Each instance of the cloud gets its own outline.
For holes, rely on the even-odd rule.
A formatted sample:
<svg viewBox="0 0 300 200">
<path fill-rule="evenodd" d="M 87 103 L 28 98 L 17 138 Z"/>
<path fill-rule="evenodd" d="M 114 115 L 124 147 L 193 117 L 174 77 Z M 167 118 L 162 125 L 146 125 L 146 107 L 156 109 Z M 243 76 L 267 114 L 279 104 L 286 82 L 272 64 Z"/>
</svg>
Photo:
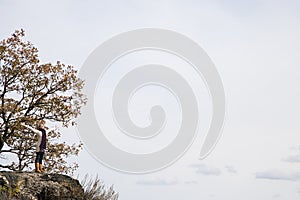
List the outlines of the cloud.
<svg viewBox="0 0 300 200">
<path fill-rule="evenodd" d="M 278 170 L 265 170 L 267 171 L 257 172 L 256 174 L 256 178 L 259 179 L 279 180 L 296 181 L 300 180 L 300 173 L 298 172 L 285 173 L 285 172 Z"/>
<path fill-rule="evenodd" d="M 275 194 L 274 193 L 273 198 L 280 198 L 282 196 L 279 194 Z"/>
<path fill-rule="evenodd" d="M 295 151 L 300 151 L 300 145 L 296 146 L 292 146 L 291 145 L 290 150 Z"/>
<path fill-rule="evenodd" d="M 235 173 L 233 174 L 237 173 L 237 171 L 233 166 L 229 165 L 225 166 L 225 167 L 227 171 L 227 172 L 231 173 Z"/>
<path fill-rule="evenodd" d="M 293 163 L 300 163 L 300 154 L 295 154 L 297 155 L 291 155 L 287 157 L 282 159 L 283 161 Z"/>
<path fill-rule="evenodd" d="M 183 183 L 190 185 L 194 184 L 198 184 L 198 182 L 194 180 L 190 181 L 186 181 Z"/>
<path fill-rule="evenodd" d="M 282 159 L 282 161 L 292 163 L 300 163 L 300 145 L 298 146 L 293 146 L 290 148 L 293 152 L 294 153 Z"/>
<path fill-rule="evenodd" d="M 159 179 L 148 179 L 138 180 L 136 183 L 136 184 L 141 185 L 154 185 L 163 186 L 174 185 L 178 184 L 178 181 L 175 179 L 169 180 L 163 179 L 157 178 Z"/>
<path fill-rule="evenodd" d="M 195 172 L 199 174 L 208 175 L 213 175 L 217 176 L 221 174 L 221 170 L 217 168 L 203 164 L 192 164 L 194 165 L 190 165 L 190 167 L 195 168 L 196 168 L 196 171 Z"/>
</svg>

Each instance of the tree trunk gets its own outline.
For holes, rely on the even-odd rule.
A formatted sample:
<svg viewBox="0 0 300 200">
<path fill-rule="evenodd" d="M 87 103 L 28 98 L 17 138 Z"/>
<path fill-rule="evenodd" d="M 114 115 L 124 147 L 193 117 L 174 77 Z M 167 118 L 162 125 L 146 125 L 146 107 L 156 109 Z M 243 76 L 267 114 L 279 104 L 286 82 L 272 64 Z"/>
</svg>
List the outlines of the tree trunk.
<svg viewBox="0 0 300 200">
<path fill-rule="evenodd" d="M 1 152 L 1 151 L 4 145 L 4 141 L 2 136 L 0 134 L 0 154 Z"/>
</svg>

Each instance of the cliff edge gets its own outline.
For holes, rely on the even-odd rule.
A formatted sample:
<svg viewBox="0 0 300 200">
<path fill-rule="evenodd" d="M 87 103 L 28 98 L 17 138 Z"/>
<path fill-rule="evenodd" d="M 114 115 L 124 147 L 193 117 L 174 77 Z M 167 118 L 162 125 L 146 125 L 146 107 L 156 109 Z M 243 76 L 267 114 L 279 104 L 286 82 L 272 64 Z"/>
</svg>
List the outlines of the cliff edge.
<svg viewBox="0 0 300 200">
<path fill-rule="evenodd" d="M 0 199 L 3 200 L 84 200 L 84 191 L 78 180 L 72 178 L 68 176 L 59 174 L 52 174 L 29 172 L 10 172 L 2 171 L 0 174 Z"/>
</svg>

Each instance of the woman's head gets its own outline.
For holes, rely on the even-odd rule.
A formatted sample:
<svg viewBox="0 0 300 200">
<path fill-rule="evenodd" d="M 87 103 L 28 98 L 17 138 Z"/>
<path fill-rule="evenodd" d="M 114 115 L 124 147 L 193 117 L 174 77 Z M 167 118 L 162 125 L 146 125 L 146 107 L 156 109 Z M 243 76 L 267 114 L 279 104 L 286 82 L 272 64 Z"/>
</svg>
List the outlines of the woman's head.
<svg viewBox="0 0 300 200">
<path fill-rule="evenodd" d="M 45 122 L 43 121 L 39 121 L 38 124 L 38 128 L 43 129 L 44 129 L 45 125 Z"/>
</svg>

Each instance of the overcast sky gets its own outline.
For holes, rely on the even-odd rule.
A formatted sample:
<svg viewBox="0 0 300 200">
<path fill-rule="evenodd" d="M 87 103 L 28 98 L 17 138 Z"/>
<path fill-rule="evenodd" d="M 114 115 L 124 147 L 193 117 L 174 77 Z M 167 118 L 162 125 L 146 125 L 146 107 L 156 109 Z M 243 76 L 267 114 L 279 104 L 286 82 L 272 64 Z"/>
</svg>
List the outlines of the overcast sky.
<svg viewBox="0 0 300 200">
<path fill-rule="evenodd" d="M 296 200 L 300 198 L 300 78 L 300 12 L 300 4 L 298 0 L 276 1 L 234 1 L 158 0 L 145 0 L 87 1 L 73 0 L 29 1 L 0 0 L 0 39 L 7 38 L 14 30 L 22 28 L 26 30 L 26 40 L 30 41 L 39 49 L 42 62 L 54 62 L 60 60 L 79 69 L 92 51 L 103 42 L 115 35 L 130 30 L 147 27 L 162 28 L 176 31 L 187 36 L 197 42 L 207 53 L 213 61 L 220 74 L 225 88 L 227 113 L 223 134 L 214 151 L 204 160 L 198 160 L 200 148 L 203 141 L 203 135 L 199 134 L 191 147 L 182 158 L 173 165 L 161 171 L 144 175 L 133 175 L 117 172 L 97 162 L 87 151 L 83 151 L 78 158 L 79 168 L 78 173 L 81 177 L 86 173 L 93 175 L 98 174 L 107 185 L 114 184 L 117 191 L 119 191 L 121 200 L 157 200 L 181 200 L 185 199 L 194 200 L 205 199 L 228 200 L 269 200 L 273 199 L 288 200 Z M 79 141 L 78 135 L 74 127 L 67 130 L 63 129 L 63 139 L 69 141 Z M 207 127 L 207 119 L 210 115 L 209 110 L 205 110 L 208 104 L 205 94 L 198 94 L 198 98 L 203 97 L 203 111 L 202 116 L 204 123 L 202 131 Z M 173 106 L 174 99 L 169 95 L 162 94 L 166 104 Z M 133 117 L 137 123 L 148 123 L 145 117 Z M 140 115 L 132 106 L 132 114 Z M 111 73 L 119 74 L 117 66 Z M 101 124 L 101 115 L 97 122 Z M 149 88 L 151 93 L 156 88 Z M 136 101 L 143 97 L 136 96 Z M 157 90 L 157 94 L 163 93 Z"/>
</svg>

